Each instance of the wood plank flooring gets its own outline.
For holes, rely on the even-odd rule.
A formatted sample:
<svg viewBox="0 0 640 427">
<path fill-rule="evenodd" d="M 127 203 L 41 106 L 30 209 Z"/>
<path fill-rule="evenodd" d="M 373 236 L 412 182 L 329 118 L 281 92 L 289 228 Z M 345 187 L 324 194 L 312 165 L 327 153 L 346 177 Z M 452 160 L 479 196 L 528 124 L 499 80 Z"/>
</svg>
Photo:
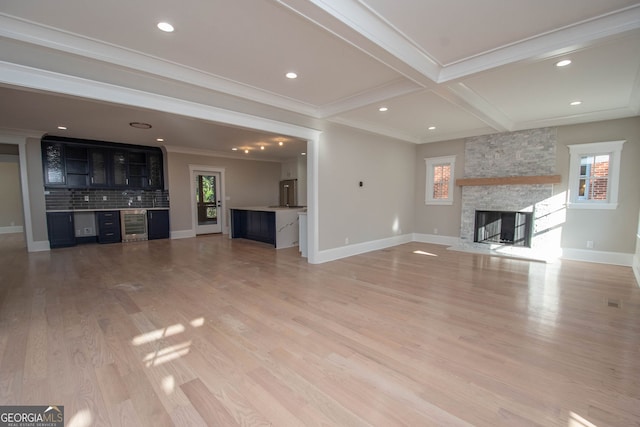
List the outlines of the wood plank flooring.
<svg viewBox="0 0 640 427">
<path fill-rule="evenodd" d="M 67 426 L 496 426 L 640 426 L 640 293 L 630 268 L 575 262 L 547 264 L 449 251 L 443 246 L 413 243 L 320 265 L 308 265 L 293 248 L 277 251 L 267 245 L 213 235 L 191 239 L 80 246 L 27 255 L 20 235 L 1 235 L 0 240 L 0 404 L 64 404 Z"/>
</svg>

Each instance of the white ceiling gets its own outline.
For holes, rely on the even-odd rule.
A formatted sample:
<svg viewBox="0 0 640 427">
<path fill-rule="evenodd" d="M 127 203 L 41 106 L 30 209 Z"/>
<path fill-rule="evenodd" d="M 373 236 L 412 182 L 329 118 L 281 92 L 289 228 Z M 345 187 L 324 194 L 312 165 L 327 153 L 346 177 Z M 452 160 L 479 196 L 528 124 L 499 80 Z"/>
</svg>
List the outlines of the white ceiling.
<svg viewBox="0 0 640 427">
<path fill-rule="evenodd" d="M 68 136 L 156 145 L 155 138 L 163 137 L 167 146 L 230 153 L 231 147 L 247 147 L 255 158 L 286 158 L 304 151 L 303 141 L 270 132 L 255 132 L 213 123 L 207 111 L 229 110 L 309 128 L 321 129 L 325 121 L 337 122 L 418 144 L 489 133 L 634 116 L 640 115 L 640 2 L 624 0 L 522 0 L 506 2 L 502 0 L 397 0 L 209 0 L 176 2 L 171 0 L 89 2 L 85 0 L 0 0 L 0 128 L 62 134 L 56 127 L 65 123 Z M 161 20 L 171 22 L 177 31 L 167 34 L 154 27 Z M 128 122 L 143 121 L 153 124 L 151 131 L 131 129 Z M 560 69 L 553 64 L 567 57 L 574 62 Z M 271 150 L 278 138 L 288 142 L 279 151 Z M 294 70 L 300 77 L 291 81 L 283 75 Z M 578 107 L 568 105 L 573 100 L 583 101 Z M 384 105 L 390 109 L 382 114 L 377 108 Z"/>
</svg>

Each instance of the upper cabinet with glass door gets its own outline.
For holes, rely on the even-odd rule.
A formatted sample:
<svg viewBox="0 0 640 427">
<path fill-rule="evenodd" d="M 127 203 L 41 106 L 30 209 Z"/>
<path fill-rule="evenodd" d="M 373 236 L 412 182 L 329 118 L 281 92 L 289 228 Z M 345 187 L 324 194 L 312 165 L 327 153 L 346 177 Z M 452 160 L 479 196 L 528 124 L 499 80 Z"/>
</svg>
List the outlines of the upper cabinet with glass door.
<svg viewBox="0 0 640 427">
<path fill-rule="evenodd" d="M 42 150 L 45 187 L 123 189 L 164 189 L 162 151 L 158 148 L 129 145 L 96 141 L 80 140 L 57 137 L 44 137 L 42 143 Z"/>
</svg>

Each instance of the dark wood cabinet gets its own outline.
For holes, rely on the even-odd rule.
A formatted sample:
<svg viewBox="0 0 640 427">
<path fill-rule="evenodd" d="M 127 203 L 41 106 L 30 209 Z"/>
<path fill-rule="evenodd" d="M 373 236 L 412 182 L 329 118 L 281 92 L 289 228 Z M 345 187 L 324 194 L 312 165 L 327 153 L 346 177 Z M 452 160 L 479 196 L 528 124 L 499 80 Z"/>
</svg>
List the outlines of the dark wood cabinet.
<svg viewBox="0 0 640 427">
<path fill-rule="evenodd" d="M 149 240 L 169 238 L 170 234 L 169 211 L 167 210 L 147 210 L 148 230 L 148 238 Z"/>
<path fill-rule="evenodd" d="M 51 248 L 56 248 L 72 246 L 76 245 L 74 217 L 73 212 L 47 212 L 47 222 L 49 242 Z"/>
<path fill-rule="evenodd" d="M 101 211 L 96 213 L 96 219 L 98 231 L 98 242 L 102 244 L 107 243 L 121 242 L 120 217 L 120 211 Z"/>
<path fill-rule="evenodd" d="M 244 238 L 263 242 L 275 245 L 276 243 L 275 216 L 275 212 L 259 211 L 236 209 L 231 209 L 232 223 L 232 238 Z"/>
<path fill-rule="evenodd" d="M 45 136 L 42 141 L 42 151 L 44 178 L 45 187 L 80 188 L 151 189 L 164 189 L 163 170 L 163 158 L 161 150 L 157 148 L 114 143 Z"/>
</svg>

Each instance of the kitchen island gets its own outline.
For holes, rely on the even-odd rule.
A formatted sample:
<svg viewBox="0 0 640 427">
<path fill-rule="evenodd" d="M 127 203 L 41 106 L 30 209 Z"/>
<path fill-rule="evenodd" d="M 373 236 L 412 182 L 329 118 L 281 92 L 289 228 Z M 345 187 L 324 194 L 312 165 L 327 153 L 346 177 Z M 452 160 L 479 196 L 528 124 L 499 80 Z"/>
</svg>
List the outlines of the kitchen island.
<svg viewBox="0 0 640 427">
<path fill-rule="evenodd" d="M 238 207 L 236 208 L 231 208 L 231 238 L 243 238 L 271 244 L 277 249 L 292 247 L 297 246 L 299 242 L 299 224 L 298 213 L 304 211 L 306 207 Z"/>
</svg>

